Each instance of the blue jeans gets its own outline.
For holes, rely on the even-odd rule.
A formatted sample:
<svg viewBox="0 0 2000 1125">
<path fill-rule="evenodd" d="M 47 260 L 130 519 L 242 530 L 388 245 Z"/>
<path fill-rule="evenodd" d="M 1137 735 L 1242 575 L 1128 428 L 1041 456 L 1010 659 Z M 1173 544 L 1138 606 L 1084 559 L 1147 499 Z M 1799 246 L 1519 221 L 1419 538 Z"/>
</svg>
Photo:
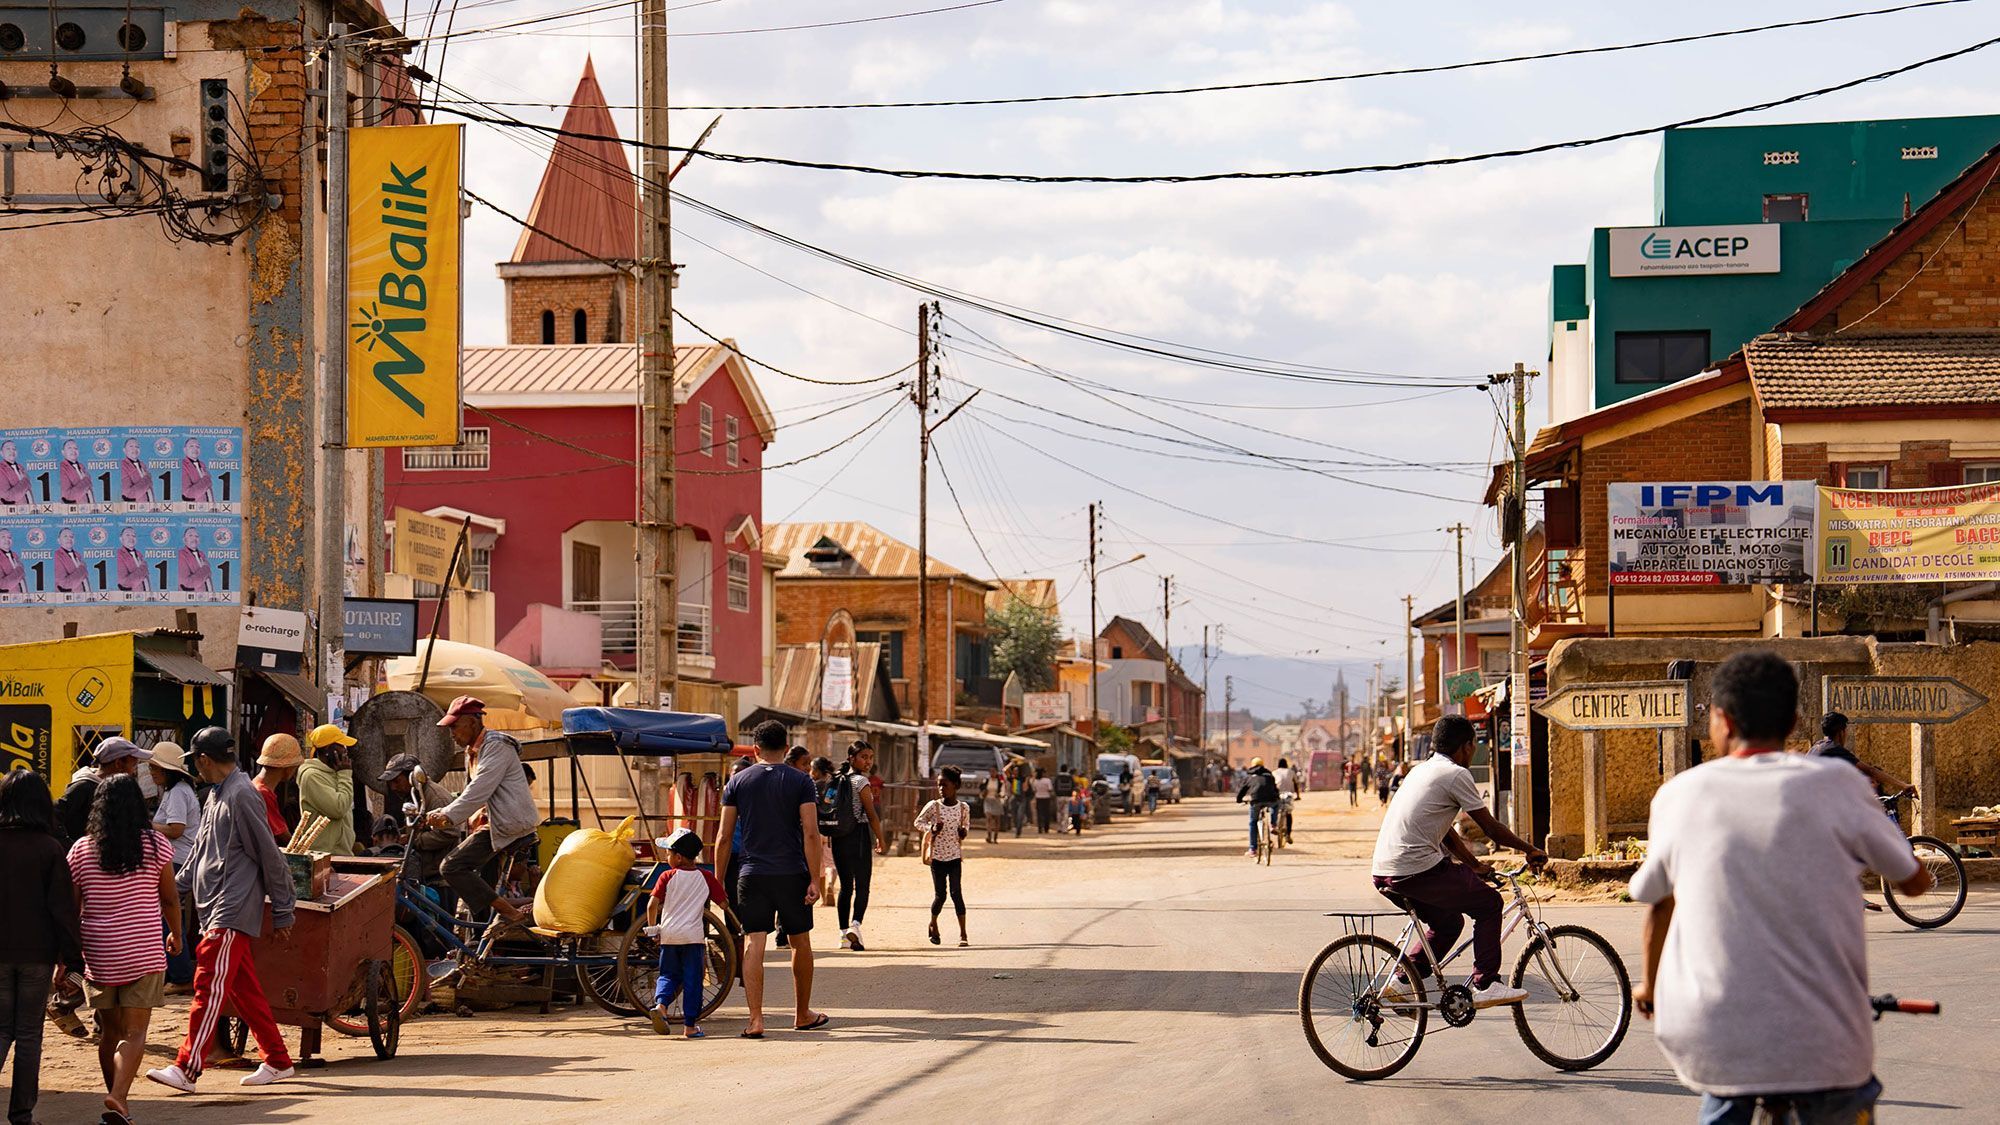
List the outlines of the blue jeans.
<svg viewBox="0 0 2000 1125">
<path fill-rule="evenodd" d="M 1883 1089 L 1878 1080 L 1872 1078 L 1861 1087 L 1783 1095 L 1791 1104 L 1793 1119 L 1800 1125 L 1853 1125 L 1874 1120 L 1873 1108 Z M 1720 1097 L 1715 1095 L 1704 1095 L 1699 1118 L 1700 1125 L 1748 1125 L 1753 1119 L 1757 1096 Z"/>
<path fill-rule="evenodd" d="M 704 967 L 706 948 L 705 944 L 662 945 L 659 950 L 658 975 L 655 998 L 657 1007 L 669 1007 L 677 992 L 682 993 L 681 1018 L 684 1025 L 692 1028 L 698 1020 L 703 1006 Z"/>
<path fill-rule="evenodd" d="M 191 895 L 181 894 L 180 899 L 183 928 L 181 952 L 167 955 L 166 980 L 171 985 L 190 985 L 193 980 L 195 965 L 195 947 L 198 943 L 200 935 L 194 928 L 194 915 Z"/>
<path fill-rule="evenodd" d="M 1275 814 L 1277 807 L 1276 803 L 1270 802 L 1252 802 L 1250 806 L 1249 823 L 1249 849 L 1255 851 L 1259 845 L 1259 827 L 1260 815 L 1266 810 L 1270 810 Z"/>
</svg>

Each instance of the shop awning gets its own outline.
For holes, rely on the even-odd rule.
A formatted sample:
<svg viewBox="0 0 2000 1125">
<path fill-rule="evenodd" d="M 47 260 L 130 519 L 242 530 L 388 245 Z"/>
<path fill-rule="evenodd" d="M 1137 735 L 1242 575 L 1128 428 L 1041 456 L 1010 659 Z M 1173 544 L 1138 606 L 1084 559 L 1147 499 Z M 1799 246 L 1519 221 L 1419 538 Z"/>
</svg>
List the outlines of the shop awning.
<svg viewBox="0 0 2000 1125">
<path fill-rule="evenodd" d="M 249 674 L 259 677 L 299 707 L 317 716 L 324 711 L 325 697 L 316 684 L 305 678 L 295 674 L 253 669 L 245 669 Z"/>
<path fill-rule="evenodd" d="M 153 651 L 139 647 L 135 652 L 138 661 L 160 676 L 183 684 L 228 686 L 230 681 L 195 658 L 184 654 Z"/>
</svg>

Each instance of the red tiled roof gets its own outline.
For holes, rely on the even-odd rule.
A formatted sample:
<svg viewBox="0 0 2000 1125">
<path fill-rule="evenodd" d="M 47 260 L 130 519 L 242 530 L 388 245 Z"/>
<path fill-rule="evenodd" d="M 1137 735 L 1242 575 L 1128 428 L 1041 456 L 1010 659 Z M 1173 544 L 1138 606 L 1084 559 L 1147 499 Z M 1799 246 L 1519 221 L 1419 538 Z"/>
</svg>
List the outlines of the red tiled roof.
<svg viewBox="0 0 2000 1125">
<path fill-rule="evenodd" d="M 559 136 L 511 260 L 512 264 L 589 261 L 595 258 L 627 260 L 636 257 L 636 187 L 623 145 L 611 140 L 583 140 L 571 135 Z M 596 78 L 592 62 L 588 59 L 561 128 L 565 133 L 617 137 L 618 130 Z M 583 255 L 562 244 L 566 242 L 582 249 Z"/>
<path fill-rule="evenodd" d="M 1885 411 L 1941 417 L 1963 416 L 1978 409 L 2000 407 L 2000 331 L 1858 333 L 1825 337 L 1779 334 L 1760 335 L 1744 348 L 1754 385 L 1767 417 L 1784 418 L 1788 413 L 1838 411 L 1842 417 L 1853 417 L 1856 412 Z"/>
</svg>

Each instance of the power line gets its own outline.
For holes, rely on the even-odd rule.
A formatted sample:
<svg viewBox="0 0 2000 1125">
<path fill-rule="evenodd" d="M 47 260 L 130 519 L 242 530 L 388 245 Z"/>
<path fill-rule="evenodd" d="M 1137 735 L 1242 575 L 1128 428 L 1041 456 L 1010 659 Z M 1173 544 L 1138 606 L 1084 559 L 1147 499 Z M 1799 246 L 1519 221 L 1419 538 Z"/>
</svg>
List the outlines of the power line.
<svg viewBox="0 0 2000 1125">
<path fill-rule="evenodd" d="M 1441 64 L 1308 77 L 1135 90 L 920 101 L 783 104 L 730 104 L 670 106 L 677 110 L 726 112 L 863 110 L 1003 106 L 1173 96 L 1332 84 L 1370 79 L 1423 75 L 1679 45 L 1780 30 L 1807 27 L 1965 3 L 1969 0 L 1926 0 L 1900 6 L 1618 44 L 1568 49 Z M 495 102 L 488 105 L 524 108 L 565 108 L 557 103 L 527 102 Z M 609 108 L 632 109 L 645 107 L 621 105 Z"/>
<path fill-rule="evenodd" d="M 1699 115 L 1664 124 L 1637 127 L 1600 135 L 1472 154 L 1326 168 L 1267 171 L 1239 170 L 1202 173 L 1123 175 L 1083 174 L 1052 174 L 896 168 L 755 154 L 732 153 L 670 145 L 659 146 L 670 152 L 691 152 L 711 162 L 770 166 L 897 178 L 1047 185 L 1066 184 L 1188 184 L 1233 181 L 1268 181 L 1312 179 L 1454 166 L 1590 147 L 1778 108 L 1896 77 L 1983 50 L 2000 41 L 1996 36 L 1942 54 L 1844 82 L 1746 106 Z M 634 145 L 632 141 L 615 136 L 569 131 L 556 127 L 480 115 L 458 107 L 436 107 L 441 111 L 492 124 L 507 124 L 574 138 Z"/>
</svg>

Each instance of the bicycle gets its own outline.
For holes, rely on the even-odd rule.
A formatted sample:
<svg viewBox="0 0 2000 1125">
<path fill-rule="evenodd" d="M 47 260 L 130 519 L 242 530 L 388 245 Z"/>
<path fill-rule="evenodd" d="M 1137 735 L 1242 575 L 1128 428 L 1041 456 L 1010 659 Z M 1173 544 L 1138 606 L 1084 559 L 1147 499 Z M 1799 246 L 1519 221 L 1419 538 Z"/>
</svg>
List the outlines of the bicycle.
<svg viewBox="0 0 2000 1125">
<path fill-rule="evenodd" d="M 1256 862 L 1266 866 L 1270 865 L 1277 846 L 1277 820 L 1274 806 L 1265 806 L 1258 812 L 1258 841 Z"/>
<path fill-rule="evenodd" d="M 1934 929 L 1946 925 L 1962 911 L 1967 897 L 1967 879 L 1964 864 L 1952 846 L 1935 837 L 1918 834 L 1909 836 L 1911 846 L 1919 861 L 1930 870 L 1936 886 L 1930 891 L 1914 899 L 1899 896 L 1887 879 L 1881 880 L 1883 894 L 1887 907 L 1902 921 L 1915 928 Z M 1900 824 L 1899 806 L 1905 794 L 1878 797 L 1886 812 Z"/>
<path fill-rule="evenodd" d="M 1330 912 L 1343 921 L 1344 935 L 1321 950 L 1302 978 L 1299 999 L 1300 1018 L 1309 1045 L 1324 1064 L 1350 1079 L 1365 1081 L 1389 1077 L 1406 1066 L 1418 1050 L 1433 1010 L 1451 1027 L 1467 1027 L 1478 1014 L 1469 982 L 1446 984 L 1444 969 L 1472 944 L 1470 933 L 1442 959 L 1430 948 L 1427 929 L 1405 900 L 1389 896 L 1402 911 Z M 1512 1005 L 1515 1028 L 1532 1054 L 1549 1065 L 1567 1071 L 1589 1070 L 1612 1056 L 1630 1028 L 1633 1011 L 1632 991 L 1625 965 L 1607 940 L 1583 926 L 1545 924 L 1518 881 L 1526 865 L 1511 872 L 1490 872 L 1488 881 L 1505 885 L 1511 896 L 1503 915 L 1503 943 L 1525 922 L 1531 936 L 1513 968 L 1510 985 L 1527 990 L 1528 998 Z M 1373 931 L 1376 918 L 1403 918 L 1401 936 L 1393 943 Z M 1421 974 L 1404 953 L 1415 939 L 1431 968 Z M 1438 995 L 1432 1002 L 1425 981 L 1426 974 L 1435 980 Z"/>
<path fill-rule="evenodd" d="M 1788 1094 L 1767 1094 L 1759 1096 L 1753 1120 L 1754 1125 L 1785 1125 L 1799 1121 L 1794 1100 L 1798 1095 Z M 1936 1001 L 1915 999 L 1900 999 L 1893 995 L 1870 996 L 1870 1004 L 1875 1020 L 1879 1022 L 1883 1014 L 1890 1012 L 1909 1014 L 1937 1015 L 1941 1013 L 1941 1004 Z"/>
</svg>

